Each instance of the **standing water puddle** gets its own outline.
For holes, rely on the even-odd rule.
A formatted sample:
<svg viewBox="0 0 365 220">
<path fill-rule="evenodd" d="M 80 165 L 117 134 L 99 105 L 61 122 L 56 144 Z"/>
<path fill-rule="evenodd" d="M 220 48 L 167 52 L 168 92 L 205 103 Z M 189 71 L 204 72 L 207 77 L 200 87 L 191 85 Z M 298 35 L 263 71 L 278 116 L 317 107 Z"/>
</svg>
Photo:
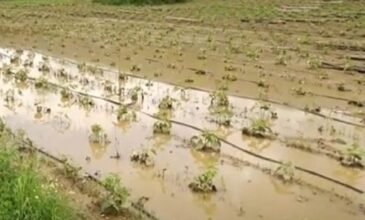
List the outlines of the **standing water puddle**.
<svg viewBox="0 0 365 220">
<path fill-rule="evenodd" d="M 269 105 L 256 101 L 229 96 L 230 108 L 233 114 L 230 127 L 219 126 L 209 111 L 211 100 L 209 93 L 131 77 L 121 80 L 117 72 L 92 68 L 86 65 L 77 65 L 72 62 L 46 57 L 36 53 L 1 49 L 0 65 L 2 69 L 0 77 L 0 115 L 11 129 L 23 129 L 34 143 L 54 155 L 64 155 L 90 173 L 97 173 L 101 176 L 111 173 L 116 173 L 121 176 L 124 184 L 130 189 L 132 200 L 148 197 L 145 208 L 154 211 L 156 216 L 162 219 L 303 219 L 363 219 L 364 215 L 358 205 L 341 199 L 333 194 L 295 184 L 286 184 L 252 166 L 243 165 L 239 160 L 272 168 L 277 166 L 241 152 L 224 143 L 221 148 L 221 154 L 204 153 L 189 149 L 188 140 L 194 135 L 198 135 L 199 131 L 189 126 L 212 131 L 237 146 L 278 160 L 291 161 L 295 164 L 331 177 L 361 189 L 365 188 L 364 170 L 344 168 L 339 162 L 328 157 L 309 153 L 296 149 L 285 147 L 285 140 L 292 139 L 315 140 L 319 139 L 340 149 L 355 142 L 365 147 L 365 133 L 364 128 L 318 116 L 278 105 Z M 118 105 L 96 98 L 89 98 L 95 103 L 93 107 L 86 108 L 77 104 L 77 98 L 63 100 L 60 94 L 61 88 L 46 89 L 35 89 L 34 82 L 16 83 L 12 74 L 7 74 L 7 69 L 14 73 L 26 69 L 29 77 L 46 81 L 74 91 L 81 92 L 127 104 L 136 111 L 136 121 L 118 123 L 116 112 Z M 173 99 L 172 120 L 186 124 L 172 124 L 171 135 L 153 135 L 153 128 L 156 119 L 149 116 L 159 112 L 158 103 L 168 95 Z M 211 167 L 216 168 L 218 173 L 214 181 L 218 189 L 217 193 L 206 195 L 192 193 L 188 187 L 193 178 Z M 272 132 L 277 133 L 274 139 L 262 139 L 241 136 L 241 128 L 261 118 L 269 119 Z M 134 151 L 147 148 L 155 150 L 155 166 L 148 168 L 142 167 L 129 160 Z M 96 145 L 89 142 L 90 129 L 93 124 L 100 124 L 111 142 L 105 146 Z M 304 180 L 328 190 L 336 188 L 340 193 L 353 197 L 354 202 L 358 199 L 356 195 L 342 188 L 337 189 L 333 184 L 305 174 L 297 174 Z M 139 99 L 135 104 L 130 105 L 134 91 Z M 11 94 L 15 101 L 10 103 L 4 99 Z M 347 117 L 342 119 L 355 124 L 356 119 Z M 343 144 L 333 143 L 333 139 L 340 139 Z M 120 159 L 112 159 L 117 153 L 121 155 Z M 277 114 L 277 119 L 272 119 L 273 112 Z M 37 111 L 37 106 L 45 110 Z"/>
</svg>

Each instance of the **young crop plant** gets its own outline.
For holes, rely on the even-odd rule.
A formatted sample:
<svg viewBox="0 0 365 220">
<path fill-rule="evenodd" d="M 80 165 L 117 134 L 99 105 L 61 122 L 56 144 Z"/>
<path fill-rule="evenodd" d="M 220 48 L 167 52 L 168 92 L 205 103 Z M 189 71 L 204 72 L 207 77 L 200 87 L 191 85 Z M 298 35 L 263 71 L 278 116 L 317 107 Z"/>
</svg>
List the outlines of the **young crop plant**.
<svg viewBox="0 0 365 220">
<path fill-rule="evenodd" d="M 159 106 L 158 106 L 160 110 L 170 110 L 174 107 L 173 106 L 174 99 L 173 99 L 168 95 L 166 96 L 160 101 Z"/>
<path fill-rule="evenodd" d="M 152 150 L 144 149 L 142 150 L 137 152 L 133 152 L 132 156 L 131 157 L 131 161 L 135 162 L 146 167 L 149 167 L 154 165 L 154 158 L 155 152 Z"/>
<path fill-rule="evenodd" d="M 60 91 L 61 98 L 64 100 L 68 100 L 72 98 L 72 94 L 68 89 L 64 88 Z"/>
<path fill-rule="evenodd" d="M 221 90 L 217 90 L 210 94 L 211 100 L 210 106 L 211 108 L 218 107 L 228 107 L 229 105 L 229 101 L 228 97 L 225 93 L 225 92 Z"/>
<path fill-rule="evenodd" d="M 127 107 L 128 106 L 122 105 L 118 108 L 117 113 L 117 120 L 121 122 L 124 121 L 135 121 L 136 119 L 136 114 L 135 112 L 131 110 L 129 111 Z"/>
<path fill-rule="evenodd" d="M 166 120 L 160 120 L 156 121 L 153 125 L 153 133 L 156 134 L 166 134 L 166 135 L 170 134 L 171 129 L 172 125 L 171 127 L 171 122 L 170 122 Z"/>
<path fill-rule="evenodd" d="M 292 162 L 287 162 L 282 164 L 273 172 L 274 176 L 276 176 L 282 180 L 282 181 L 286 182 L 290 182 L 294 179 L 295 169 L 294 164 L 293 166 Z"/>
<path fill-rule="evenodd" d="M 28 75 L 27 71 L 23 69 L 18 71 L 15 74 L 15 78 L 16 82 L 18 82 L 22 83 L 26 82 Z"/>
<path fill-rule="evenodd" d="M 213 117 L 213 121 L 220 125 L 226 126 L 230 126 L 232 117 L 233 117 L 233 113 L 230 109 L 229 107 L 216 107 L 214 108 L 210 108 L 210 113 Z"/>
<path fill-rule="evenodd" d="M 242 129 L 242 133 L 243 135 L 252 136 L 259 138 L 271 137 L 273 134 L 273 133 L 270 127 L 269 121 L 265 119 L 261 118 L 253 120 L 252 120 L 251 124 L 249 127 L 245 127 Z"/>
<path fill-rule="evenodd" d="M 41 89 L 48 89 L 49 87 L 48 81 L 44 78 L 38 78 L 35 82 L 34 86 L 36 87 L 34 88 Z"/>
<path fill-rule="evenodd" d="M 102 127 L 98 124 L 94 124 L 93 126 L 92 124 L 90 131 L 91 129 L 91 134 L 89 135 L 89 139 L 91 143 L 105 145 L 108 143 L 108 139 L 107 135 Z"/>
<path fill-rule="evenodd" d="M 129 91 L 128 93 L 130 97 L 133 102 L 137 102 L 139 99 L 140 97 L 143 101 L 143 91 L 141 87 L 137 86 L 135 87 L 130 90 Z"/>
<path fill-rule="evenodd" d="M 192 144 L 193 149 L 206 152 L 220 152 L 221 146 L 221 142 L 219 138 L 214 134 L 207 131 L 205 131 L 198 136 L 193 136 L 190 140 L 191 146 Z"/>
<path fill-rule="evenodd" d="M 202 174 L 194 178 L 194 180 L 189 184 L 189 188 L 194 192 L 203 193 L 209 193 L 216 192 L 217 190 L 217 189 L 213 182 L 214 177 L 217 175 L 217 171 L 214 169 L 209 169 Z"/>
<path fill-rule="evenodd" d="M 122 185 L 120 177 L 115 174 L 112 174 L 108 176 L 102 181 L 102 185 L 106 188 L 107 192 L 106 192 L 102 195 L 100 200 L 99 203 L 101 211 L 104 215 L 117 215 L 122 214 L 125 209 L 126 209 L 126 205 L 129 194 L 128 190 Z"/>
<path fill-rule="evenodd" d="M 357 144 L 353 144 L 353 145 L 349 147 L 345 150 L 342 153 L 341 160 L 341 164 L 345 166 L 354 167 L 365 167 L 365 150 L 362 148 Z"/>
</svg>

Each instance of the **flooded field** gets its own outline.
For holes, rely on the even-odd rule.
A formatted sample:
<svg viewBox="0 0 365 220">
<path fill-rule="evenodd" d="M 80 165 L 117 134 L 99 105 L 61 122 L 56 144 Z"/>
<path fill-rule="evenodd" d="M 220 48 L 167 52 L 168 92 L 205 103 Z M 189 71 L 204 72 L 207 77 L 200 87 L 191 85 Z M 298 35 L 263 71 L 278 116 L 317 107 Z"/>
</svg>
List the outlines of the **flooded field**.
<svg viewBox="0 0 365 220">
<path fill-rule="evenodd" d="M 353 168 L 345 166 L 341 161 L 345 151 L 354 143 L 365 146 L 365 127 L 351 116 L 324 110 L 317 114 L 263 101 L 227 96 L 224 91 L 211 93 L 133 77 L 128 74 L 63 59 L 58 59 L 28 51 L 1 49 L 1 116 L 9 127 L 15 130 L 22 129 L 35 144 L 51 154 L 66 157 L 89 173 L 99 177 L 112 172 L 121 176 L 124 183 L 130 190 L 133 199 L 149 198 L 144 207 L 162 219 L 240 219 L 244 216 L 251 219 L 280 218 L 292 219 L 299 215 L 309 219 L 339 218 L 346 219 L 360 219 L 364 218 L 363 193 L 365 178 L 363 167 Z M 193 193 L 188 186 L 194 177 L 212 168 L 218 173 L 214 180 L 218 192 L 211 194 Z M 205 131 L 214 132 L 218 137 L 221 143 L 219 152 L 194 150 L 190 138 Z M 294 169 L 293 182 L 284 183 L 274 170 L 281 166 L 274 161 L 291 162 L 300 169 Z M 130 159 L 134 153 L 144 149 L 153 152 L 153 166 L 140 165 Z M 99 124 L 108 140 L 102 143 L 94 143 L 90 140 L 92 125 Z M 168 134 L 156 134 L 154 127 L 157 122 L 166 122 L 172 127 Z M 227 101 L 227 112 L 219 113 L 214 112 L 215 102 Z M 301 170 L 301 168 L 318 173 L 341 183 L 339 184 Z M 121 106 L 128 106 L 125 114 L 119 114 Z M 320 215 L 312 210 L 321 210 Z"/>
<path fill-rule="evenodd" d="M 148 6 L 110 6 L 95 4 L 88 0 L 58 0 L 50 4 L 45 0 L 24 3 L 17 0 L 0 1 L 0 119 L 14 131 L 20 130 L 41 150 L 82 169 L 82 173 L 100 180 L 115 172 L 127 188 L 132 202 L 150 213 L 149 218 L 166 220 L 277 219 L 288 220 L 365 219 L 365 5 L 363 1 L 271 0 L 254 1 L 240 0 L 193 0 L 179 4 Z"/>
</svg>

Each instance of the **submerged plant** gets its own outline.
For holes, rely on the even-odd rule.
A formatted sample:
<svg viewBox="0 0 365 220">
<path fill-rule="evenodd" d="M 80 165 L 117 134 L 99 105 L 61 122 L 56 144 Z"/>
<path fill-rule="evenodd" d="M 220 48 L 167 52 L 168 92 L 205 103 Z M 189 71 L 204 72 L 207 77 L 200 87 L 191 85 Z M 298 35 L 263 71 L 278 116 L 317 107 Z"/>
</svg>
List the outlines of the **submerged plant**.
<svg viewBox="0 0 365 220">
<path fill-rule="evenodd" d="M 101 210 L 102 213 L 108 215 L 116 215 L 121 214 L 125 207 L 129 194 L 127 189 L 123 186 L 122 186 L 120 177 L 115 174 L 112 174 L 108 176 L 102 181 L 102 185 L 109 191 L 104 194 L 99 202 Z"/>
<path fill-rule="evenodd" d="M 193 136 L 190 140 L 190 142 L 193 148 L 200 151 L 207 151 L 220 152 L 221 144 L 221 142 L 219 138 L 214 134 L 207 131 L 204 131 L 201 135 L 197 136 Z"/>
<path fill-rule="evenodd" d="M 132 121 L 136 120 L 136 113 L 133 111 L 128 111 L 128 110 L 127 106 L 123 105 L 122 105 L 118 108 L 117 113 L 117 120 L 120 121 Z"/>
<path fill-rule="evenodd" d="M 282 163 L 274 172 L 273 174 L 285 182 L 289 182 L 293 180 L 294 176 L 295 166 L 291 163 L 293 162 L 285 162 L 287 163 Z"/>
<path fill-rule="evenodd" d="M 341 164 L 352 167 L 365 167 L 365 150 L 362 148 L 357 144 L 353 144 L 353 145 L 349 147 L 344 151 L 342 153 L 341 160 Z"/>
<path fill-rule="evenodd" d="M 172 125 L 171 127 L 171 122 L 170 122 L 166 120 L 160 120 L 156 121 L 153 125 L 153 133 L 156 134 L 170 134 L 170 132 Z"/>
<path fill-rule="evenodd" d="M 99 144 L 104 145 L 108 143 L 108 140 L 107 135 L 103 129 L 99 124 L 95 124 L 91 126 L 91 133 L 89 137 L 89 139 L 92 143 L 97 144 Z"/>
<path fill-rule="evenodd" d="M 190 183 L 189 186 L 190 189 L 195 192 L 206 193 L 216 192 L 217 190 L 216 186 L 214 185 L 213 180 L 217 173 L 218 172 L 214 169 L 209 169 L 202 174 L 194 178 L 193 182 Z"/>
<path fill-rule="evenodd" d="M 155 152 L 151 150 L 145 149 L 142 150 L 138 152 L 133 152 L 133 153 L 131 157 L 131 161 L 138 163 L 147 167 L 155 165 L 154 164 L 154 156 Z"/>
</svg>

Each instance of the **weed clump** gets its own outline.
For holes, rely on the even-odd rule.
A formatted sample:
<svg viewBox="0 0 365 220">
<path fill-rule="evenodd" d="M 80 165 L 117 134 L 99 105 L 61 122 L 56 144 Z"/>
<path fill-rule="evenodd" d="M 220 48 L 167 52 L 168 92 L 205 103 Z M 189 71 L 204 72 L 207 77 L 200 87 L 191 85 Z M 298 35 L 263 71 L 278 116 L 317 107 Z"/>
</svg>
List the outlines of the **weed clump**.
<svg viewBox="0 0 365 220">
<path fill-rule="evenodd" d="M 1 219 L 47 219 L 68 220 L 77 219 L 76 212 L 71 207 L 68 201 L 58 192 L 54 184 L 38 173 L 36 160 L 27 160 L 21 155 L 8 146 L 11 141 L 5 133 L 5 125 L 0 119 L 0 168 L 1 172 L 0 179 L 0 200 L 1 201 L 0 207 Z"/>
</svg>

